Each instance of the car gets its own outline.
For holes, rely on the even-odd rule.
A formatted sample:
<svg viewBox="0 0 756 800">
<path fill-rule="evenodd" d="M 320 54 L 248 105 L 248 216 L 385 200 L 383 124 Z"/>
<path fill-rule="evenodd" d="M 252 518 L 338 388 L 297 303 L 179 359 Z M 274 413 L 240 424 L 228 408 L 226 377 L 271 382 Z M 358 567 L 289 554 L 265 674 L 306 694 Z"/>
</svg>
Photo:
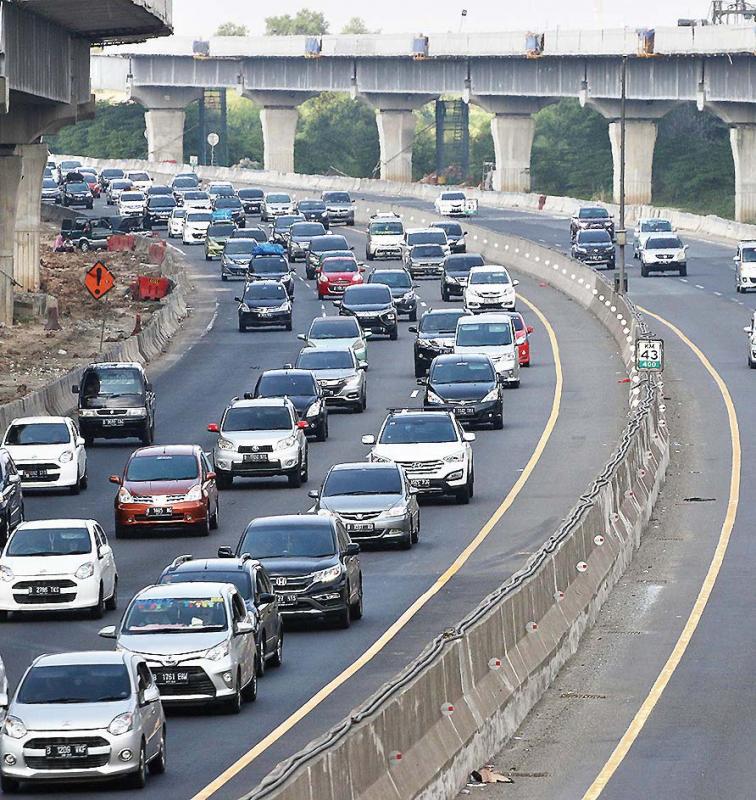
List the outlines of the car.
<svg viewBox="0 0 756 800">
<path fill-rule="evenodd" d="M 204 537 L 219 526 L 220 507 L 215 474 L 204 452 L 197 445 L 161 445 L 137 449 L 129 457 L 121 475 L 110 475 L 110 481 L 119 487 L 114 499 L 115 533 L 117 538 L 126 538 L 135 533 L 157 533 L 165 531 L 190 532 Z"/>
<path fill-rule="evenodd" d="M 604 230 L 608 232 L 612 240 L 614 239 L 615 228 L 613 218 L 605 208 L 598 206 L 585 206 L 580 208 L 572 217 L 570 223 L 570 237 L 573 242 L 579 230 Z"/>
<path fill-rule="evenodd" d="M 399 259 L 402 257 L 405 231 L 403 222 L 401 217 L 393 213 L 380 212 L 370 217 L 367 230 L 366 253 L 366 260 L 370 261 L 374 259 L 383 258 Z"/>
<path fill-rule="evenodd" d="M 81 167 L 79 171 L 93 196 L 94 198 L 100 198 L 101 190 L 96 170 L 92 168 L 85 168 Z"/>
<path fill-rule="evenodd" d="M 111 219 L 106 217 L 77 217 L 62 219 L 61 224 L 61 236 L 82 251 L 107 249 L 109 237 L 114 233 Z M 134 220 L 141 226 L 141 220 L 135 216 Z"/>
<path fill-rule="evenodd" d="M 414 345 L 414 373 L 416 378 L 426 375 L 430 364 L 436 356 L 443 353 L 452 352 L 455 338 L 457 321 L 464 316 L 470 316 L 470 313 L 462 309 L 449 310 L 439 309 L 430 309 L 421 316 L 418 325 L 409 327 L 409 332 L 416 334 Z"/>
<path fill-rule="evenodd" d="M 335 317 L 324 316 L 313 319 L 307 334 L 298 334 L 298 339 L 304 341 L 308 347 L 335 349 L 347 347 L 353 350 L 357 362 L 368 362 L 367 345 L 367 339 L 373 334 L 369 331 L 364 331 L 355 317 Z"/>
<path fill-rule="evenodd" d="M 321 442 L 326 441 L 328 436 L 328 413 L 322 390 L 314 374 L 304 369 L 292 368 L 287 365 L 284 369 L 264 371 L 258 379 L 252 396 L 256 398 L 287 397 L 295 407 L 299 419 L 308 422 L 304 433 Z"/>
<path fill-rule="evenodd" d="M 182 243 L 186 245 L 201 244 L 205 241 L 208 229 L 211 226 L 212 216 L 211 212 L 204 210 L 197 210 L 191 207 L 185 201 L 185 207 L 187 211 L 182 230 Z"/>
<path fill-rule="evenodd" d="M 464 291 L 463 297 L 465 308 L 474 313 L 502 310 L 514 310 L 516 306 L 516 287 L 520 282 L 516 279 L 512 279 L 505 267 L 497 265 L 488 265 L 483 267 L 475 267 L 470 270 L 467 286 Z"/>
<path fill-rule="evenodd" d="M 330 222 L 328 213 L 325 202 L 319 199 L 303 199 L 297 202 L 297 212 L 304 217 L 307 222 L 319 222 L 326 228 L 330 227 Z"/>
<path fill-rule="evenodd" d="M 184 205 L 184 197 L 187 192 L 199 190 L 199 180 L 197 176 L 193 174 L 185 174 L 175 176 L 171 184 L 171 189 L 175 200 L 179 206 Z"/>
<path fill-rule="evenodd" d="M 648 237 L 643 248 L 640 252 L 641 276 L 648 277 L 651 272 L 677 271 L 680 277 L 687 276 L 687 254 L 688 246 L 684 244 L 676 234 L 653 234 Z"/>
<path fill-rule="evenodd" d="M 246 223 L 246 215 L 241 200 L 235 196 L 230 196 L 226 197 L 217 197 L 213 203 L 213 216 L 214 220 L 231 220 L 239 227 L 245 227 Z"/>
<path fill-rule="evenodd" d="M 732 258 L 735 263 L 735 273 L 736 293 L 745 292 L 752 288 L 756 288 L 756 240 L 747 240 L 738 242 L 736 255 Z"/>
<path fill-rule="evenodd" d="M 133 216 L 143 218 L 145 214 L 147 200 L 145 196 L 141 191 L 130 190 L 121 192 L 116 202 L 117 210 L 118 214 L 123 217 Z"/>
<path fill-rule="evenodd" d="M 748 366 L 752 369 L 756 369 L 756 312 L 754 312 L 750 324 L 743 329 L 747 336 L 747 360 Z M 2 452 L 0 449 L 0 460 L 2 456 Z"/>
<path fill-rule="evenodd" d="M 303 215 L 291 213 L 293 214 L 281 214 L 275 218 L 271 227 L 269 239 L 272 242 L 286 247 L 288 243 L 292 225 L 305 222 L 305 219 Z"/>
<path fill-rule="evenodd" d="M 144 216 L 144 225 L 145 229 L 149 230 L 156 226 L 163 225 L 167 225 L 173 211 L 178 206 L 171 193 L 167 195 L 160 194 L 148 196 Z"/>
<path fill-rule="evenodd" d="M 366 377 L 367 361 L 357 361 L 353 348 L 341 346 L 333 348 L 325 347 L 306 347 L 300 353 L 295 364 L 295 368 L 310 371 L 319 385 L 325 405 L 346 408 L 357 413 L 363 412 L 367 407 L 367 381 Z"/>
<path fill-rule="evenodd" d="M 641 249 L 642 250 L 649 235 L 659 233 L 673 233 L 674 231 L 672 224 L 669 220 L 658 218 L 640 218 L 637 222 L 634 231 L 633 254 L 634 258 L 639 258 Z"/>
<path fill-rule="evenodd" d="M 420 511 L 415 490 L 411 487 L 403 470 L 394 463 L 373 463 L 357 462 L 334 465 L 328 472 L 320 489 L 311 490 L 308 495 L 316 501 L 313 512 L 325 511 L 337 515 L 344 525 L 351 540 L 364 544 L 384 543 L 397 544 L 403 549 L 409 549 L 419 540 L 420 522 Z"/>
<path fill-rule="evenodd" d="M 389 287 L 398 315 L 407 314 L 409 321 L 417 321 L 418 296 L 415 291 L 416 285 L 407 271 L 403 269 L 374 269 L 368 277 L 368 284 L 378 283 Z"/>
<path fill-rule="evenodd" d="M 354 202 L 348 192 L 340 191 L 323 191 L 321 195 L 321 199 L 325 204 L 327 209 L 328 219 L 331 224 L 336 223 L 343 223 L 349 226 L 354 226 L 355 219 L 354 206 Z"/>
<path fill-rule="evenodd" d="M 518 312 L 507 312 L 514 323 L 515 337 L 515 341 L 517 348 L 519 365 L 522 367 L 530 367 L 531 363 L 530 344 L 530 336 L 534 331 L 533 326 L 527 324 L 522 314 Z"/>
<path fill-rule="evenodd" d="M 396 306 L 390 288 L 384 284 L 375 283 L 368 285 L 353 285 L 346 288 L 341 300 L 334 300 L 334 304 L 338 306 L 340 315 L 355 316 L 363 329 L 387 335 L 392 341 L 398 339 L 398 316 Z"/>
<path fill-rule="evenodd" d="M 295 205 L 291 197 L 288 193 L 274 192 L 270 192 L 265 194 L 264 200 L 261 211 L 261 221 L 268 221 L 282 215 L 290 215 L 294 213 Z"/>
<path fill-rule="evenodd" d="M 487 313 L 468 317 L 461 317 L 457 323 L 453 352 L 457 354 L 479 353 L 489 356 L 503 384 L 518 389 L 520 385 L 520 371 L 518 355 L 516 351 L 514 325 L 511 317 L 505 313 Z"/>
<path fill-rule="evenodd" d="M 425 408 L 431 410 L 442 406 L 449 407 L 462 424 L 491 424 L 494 429 L 503 429 L 503 396 L 502 387 L 491 359 L 487 355 L 470 353 L 468 354 L 446 354 L 435 357 L 430 366 L 427 378 L 418 378 L 418 384 L 425 386 L 423 404 Z"/>
<path fill-rule="evenodd" d="M 239 713 L 243 700 L 254 701 L 257 695 L 258 655 L 254 624 L 249 621 L 246 605 L 237 589 L 228 582 L 200 582 L 169 583 L 145 587 L 133 597 L 119 624 L 100 629 L 99 636 L 116 640 L 116 649 L 135 654 L 145 659 L 155 679 L 163 705 L 220 706 L 229 713 Z"/>
<path fill-rule="evenodd" d="M 286 476 L 290 487 L 298 488 L 308 480 L 308 448 L 305 432 L 307 423 L 298 419 L 298 415 L 292 402 L 285 398 L 260 398 L 256 399 L 236 399 L 226 408 L 219 424 L 210 424 L 207 430 L 219 434 L 213 452 L 213 459 L 219 489 L 230 489 L 235 477 L 263 477 Z"/>
<path fill-rule="evenodd" d="M 432 222 L 430 225 L 431 228 L 438 228 L 444 230 L 451 253 L 466 253 L 466 233 L 458 222 L 450 221 L 444 221 L 442 222 Z"/>
<path fill-rule="evenodd" d="M 112 180 L 119 180 L 124 179 L 125 173 L 123 169 L 119 168 L 103 168 L 99 174 L 99 184 L 102 191 L 107 191 Z"/>
<path fill-rule="evenodd" d="M 348 256 L 352 255 L 353 248 L 349 245 L 345 237 L 331 233 L 311 238 L 306 260 L 305 265 L 306 277 L 311 280 L 317 278 L 317 273 L 323 259 L 328 255 L 343 255 Z"/>
<path fill-rule="evenodd" d="M 608 269 L 615 269 L 615 247 L 609 232 L 605 230 L 591 230 L 578 230 L 571 245 L 571 256 L 589 266 L 599 267 L 604 266 Z"/>
<path fill-rule="evenodd" d="M 154 183 L 148 187 L 145 193 L 148 198 L 155 196 L 173 197 L 173 191 L 167 184 L 154 184 Z"/>
<path fill-rule="evenodd" d="M 294 270 L 283 255 L 267 254 L 258 254 L 252 249 L 253 256 L 249 266 L 247 280 L 251 281 L 266 280 L 266 281 L 275 280 L 284 286 L 289 297 L 293 302 L 295 291 Z"/>
<path fill-rule="evenodd" d="M 245 213 L 260 215 L 264 200 L 265 194 L 263 190 L 258 188 L 244 188 L 237 191 L 237 194 L 243 205 Z"/>
<path fill-rule="evenodd" d="M 1 657 L 0 658 L 0 718 L 5 719 L 9 699 L 9 690 L 5 667 Z"/>
<path fill-rule="evenodd" d="M 275 592 L 279 598 L 281 612 L 285 620 L 325 619 L 341 628 L 349 628 L 353 620 L 360 619 L 363 614 L 363 586 L 358 544 L 351 541 L 343 525 L 335 514 L 318 515 L 286 515 L 253 519 L 242 534 L 236 548 L 236 555 L 248 553 L 265 567 L 270 577 Z"/>
<path fill-rule="evenodd" d="M 187 213 L 186 209 L 180 206 L 177 206 L 172 209 L 167 224 L 167 232 L 168 238 L 176 238 L 182 236 L 184 221 Z"/>
<path fill-rule="evenodd" d="M 219 198 L 236 197 L 236 191 L 232 183 L 225 181 L 211 181 L 208 186 L 207 191 L 212 201 L 214 202 Z"/>
<path fill-rule="evenodd" d="M 87 447 L 92 447 L 96 438 L 119 438 L 138 437 L 144 445 L 151 444 L 154 438 L 156 403 L 155 393 L 142 365 L 137 362 L 101 362 L 88 365 L 84 370 L 80 384 L 72 385 L 72 391 L 77 397 L 77 418 L 79 429 Z"/>
<path fill-rule="evenodd" d="M 183 205 L 187 210 L 191 209 L 195 210 L 212 211 L 212 201 L 208 193 L 199 189 L 188 190 L 183 193 Z"/>
<path fill-rule="evenodd" d="M 82 181 L 70 181 L 62 184 L 59 191 L 60 197 L 60 204 L 64 207 L 81 206 L 92 210 L 94 198 L 86 182 Z"/>
<path fill-rule="evenodd" d="M 454 296 L 463 296 L 469 277 L 470 270 L 474 267 L 485 266 L 485 261 L 479 253 L 469 253 L 457 254 L 453 253 L 444 258 L 441 280 L 441 299 L 446 303 Z"/>
<path fill-rule="evenodd" d="M 61 195 L 57 181 L 51 177 L 47 177 L 42 180 L 41 198 L 42 202 L 52 202 L 56 204 L 60 203 Z"/>
<path fill-rule="evenodd" d="M 162 573 L 157 582 L 158 585 L 165 584 L 198 582 L 229 583 L 235 587 L 243 599 L 248 612 L 248 617 L 255 627 L 255 637 L 257 644 L 258 677 L 262 676 L 267 666 L 282 666 L 284 634 L 278 598 L 275 594 L 266 571 L 260 562 L 253 559 L 247 553 L 240 557 L 208 558 L 198 559 L 189 554 L 177 557 Z"/>
<path fill-rule="evenodd" d="M 417 244 L 407 249 L 404 256 L 404 264 L 405 268 L 413 278 L 420 276 L 427 277 L 440 276 L 443 270 L 443 264 L 448 252 L 439 244 Z"/>
<path fill-rule="evenodd" d="M 126 176 L 132 183 L 135 189 L 145 193 L 152 186 L 153 180 L 149 173 L 142 171 L 127 171 Z"/>
<path fill-rule="evenodd" d="M 82 165 L 79 160 L 65 160 L 58 163 L 59 182 L 63 182 L 68 173 L 78 170 Z"/>
<path fill-rule="evenodd" d="M 268 233 L 261 227 L 256 225 L 254 226 L 248 226 L 244 228 L 237 228 L 232 232 L 231 239 L 253 239 L 258 242 L 263 243 L 268 242 Z"/>
<path fill-rule="evenodd" d="M 204 253 L 206 261 L 213 260 L 222 256 L 226 244 L 235 227 L 233 221 L 212 221 L 206 231 L 204 242 Z"/>
<path fill-rule="evenodd" d="M 445 256 L 450 254 L 450 249 L 445 231 L 440 228 L 423 228 L 407 229 L 405 233 L 405 258 L 413 246 L 422 244 L 433 245 L 439 245 L 443 248 Z"/>
<path fill-rule="evenodd" d="M 256 240 L 251 238 L 243 238 L 239 239 L 232 236 L 225 241 L 221 257 L 221 280 L 225 281 L 232 277 L 240 277 L 247 278 L 250 264 L 254 255 Z"/>
<path fill-rule="evenodd" d="M 471 444 L 475 439 L 475 433 L 464 432 L 459 422 L 451 411 L 428 411 L 413 409 L 396 409 L 389 412 L 378 436 L 366 435 L 362 437 L 363 445 L 370 446 L 369 461 L 381 463 L 394 462 L 403 468 L 412 487 L 422 494 L 452 495 L 459 504 L 468 504 L 474 493 L 474 464 Z"/>
<path fill-rule="evenodd" d="M 318 299 L 323 299 L 334 296 L 342 296 L 348 286 L 362 284 L 364 267 L 359 264 L 351 252 L 348 256 L 334 256 L 326 255 L 320 261 L 320 265 L 317 270 L 317 289 Z"/>
<path fill-rule="evenodd" d="M 311 239 L 318 236 L 322 236 L 326 234 L 325 228 L 321 222 L 318 221 L 314 222 L 296 222 L 291 225 L 289 229 L 289 234 L 286 242 L 288 258 L 292 262 L 301 259 L 306 261 Z"/>
<path fill-rule="evenodd" d="M 106 205 L 116 205 L 121 195 L 125 191 L 129 191 L 133 190 L 133 185 L 131 181 L 127 179 L 112 179 L 109 183 L 106 194 Z"/>
<path fill-rule="evenodd" d="M 93 618 L 100 619 L 106 610 L 115 610 L 117 606 L 118 574 L 113 551 L 101 526 L 92 519 L 49 519 L 22 523 L 14 530 L 0 554 L 0 619 L 7 619 L 9 613 L 24 612 L 57 612 L 65 610 L 87 610 Z"/>
<path fill-rule="evenodd" d="M 0 446 L 0 544 L 4 543 L 13 531 L 24 519 L 24 504 L 21 477 L 8 451 Z"/>
<path fill-rule="evenodd" d="M 86 487 L 88 479 L 85 443 L 74 420 L 63 416 L 34 416 L 14 418 L 4 433 L 2 445 L 11 456 L 21 477 L 22 486 L 26 489 L 68 488 L 74 495 Z"/>
<path fill-rule="evenodd" d="M 240 332 L 246 332 L 249 327 L 257 327 L 282 326 L 288 331 L 292 330 L 292 302 L 285 287 L 278 280 L 266 280 L 246 282 L 242 296 L 234 298 L 238 304 L 238 328 Z"/>
<path fill-rule="evenodd" d="M 117 780 L 121 787 L 137 790 L 145 786 L 148 774 L 162 774 L 166 768 L 166 725 L 158 687 L 144 657 L 127 650 L 107 651 L 100 650 L 39 655 L 24 674 L 8 708 L 0 739 L 3 758 L 0 764 L 0 785 L 5 793 L 16 793 L 22 784 L 63 784 L 65 793 L 70 783 Z"/>
<path fill-rule="evenodd" d="M 468 199 L 463 191 L 443 191 L 434 202 L 434 209 L 436 213 L 442 216 L 468 216 L 477 213 L 478 203 L 477 199 Z"/>
</svg>

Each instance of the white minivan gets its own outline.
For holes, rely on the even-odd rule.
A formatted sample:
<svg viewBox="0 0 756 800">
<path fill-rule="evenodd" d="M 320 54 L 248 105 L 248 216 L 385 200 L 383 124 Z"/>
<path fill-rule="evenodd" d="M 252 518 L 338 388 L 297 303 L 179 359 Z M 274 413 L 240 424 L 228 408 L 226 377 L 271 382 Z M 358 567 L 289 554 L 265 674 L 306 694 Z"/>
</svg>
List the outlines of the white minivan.
<svg viewBox="0 0 756 800">
<path fill-rule="evenodd" d="M 473 316 L 461 317 L 457 323 L 453 353 L 479 353 L 490 356 L 502 384 L 516 388 L 520 386 L 520 371 L 513 322 L 509 314 L 503 313 L 486 313 Z"/>
</svg>

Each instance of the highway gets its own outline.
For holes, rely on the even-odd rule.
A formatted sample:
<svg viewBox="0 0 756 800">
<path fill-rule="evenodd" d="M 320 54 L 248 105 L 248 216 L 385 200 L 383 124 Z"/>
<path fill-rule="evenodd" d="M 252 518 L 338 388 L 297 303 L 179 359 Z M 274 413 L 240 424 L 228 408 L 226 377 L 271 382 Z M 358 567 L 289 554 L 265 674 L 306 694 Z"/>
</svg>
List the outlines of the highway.
<svg viewBox="0 0 756 800">
<path fill-rule="evenodd" d="M 446 501 L 423 502 L 420 544 L 410 552 L 368 551 L 362 556 L 365 585 L 365 618 L 347 631 L 298 629 L 288 632 L 283 668 L 269 671 L 260 684 L 258 700 L 235 717 L 203 712 L 171 712 L 168 722 L 169 773 L 152 779 L 141 796 L 179 798 L 212 796 L 202 789 L 255 745 L 265 742 L 245 769 L 214 786 L 213 798 L 238 798 L 278 762 L 335 723 L 416 655 L 430 638 L 469 611 L 489 591 L 506 579 L 549 535 L 608 458 L 622 428 L 627 396 L 615 344 L 592 317 L 553 289 L 520 276 L 522 296 L 535 305 L 544 318 L 520 303 L 528 322 L 537 328 L 532 340 L 533 366 L 522 374 L 522 388 L 507 392 L 504 431 L 479 431 L 475 444 L 476 492 L 472 505 L 463 508 Z M 185 248 L 194 282 L 195 326 L 210 325 L 204 336 L 190 336 L 192 347 L 186 355 L 177 350 L 149 369 L 158 396 L 157 443 L 196 442 L 210 450 L 213 437 L 206 431 L 232 397 L 252 388 L 259 372 L 294 360 L 300 345 L 294 334 L 304 330 L 315 315 L 335 313 L 331 304 L 318 301 L 300 265 L 296 293 L 294 333 L 271 331 L 238 333 L 234 297 L 240 285 L 220 282 L 218 264 L 204 261 L 202 247 Z M 402 321 L 399 342 L 375 339 L 369 346 L 368 409 L 363 415 L 333 413 L 329 442 L 310 446 L 310 483 L 298 491 L 280 481 L 238 483 L 222 495 L 222 526 L 208 540 L 158 537 L 113 542 L 119 569 L 121 610 L 134 592 L 150 582 L 178 554 L 212 555 L 221 544 L 234 545 L 247 520 L 255 516 L 308 510 L 307 489 L 316 487 L 331 463 L 365 458 L 367 450 L 359 443 L 362 433 L 376 433 L 388 407 L 417 404 L 412 366 L 412 338 Z M 110 646 L 95 635 L 99 626 L 116 622 L 118 611 L 99 622 L 62 615 L 56 618 L 16 618 L 3 625 L 0 645 L 12 686 L 33 657 L 39 653 Z M 106 477 L 120 471 L 134 443 L 99 443 L 90 453 L 90 488 L 80 496 L 29 494 L 26 505 L 28 518 L 95 517 L 112 533 L 114 492 Z M 543 436 L 546 448 L 510 508 L 465 564 L 449 573 L 449 567 L 506 498 Z M 29 797 L 68 794 L 89 798 L 107 796 L 106 786 L 27 791 Z M 434 596 L 387 637 L 386 631 L 422 594 L 435 586 Z M 426 306 L 440 305 L 438 281 L 422 281 L 419 292 Z M 364 252 L 365 233 L 357 228 L 344 231 L 360 256 Z M 312 698 L 335 678 L 341 685 L 322 694 L 314 712 Z M 550 326 L 559 348 L 557 361 L 544 322 Z M 373 645 L 368 658 L 359 659 Z"/>
</svg>

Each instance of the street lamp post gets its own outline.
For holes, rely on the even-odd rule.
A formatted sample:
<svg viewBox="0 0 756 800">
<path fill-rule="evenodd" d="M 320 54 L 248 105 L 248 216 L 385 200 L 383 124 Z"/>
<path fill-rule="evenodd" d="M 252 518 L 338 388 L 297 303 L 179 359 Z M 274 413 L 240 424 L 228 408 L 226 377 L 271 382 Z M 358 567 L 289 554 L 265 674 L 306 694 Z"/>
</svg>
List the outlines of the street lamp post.
<svg viewBox="0 0 756 800">
<path fill-rule="evenodd" d="M 615 289 L 621 295 L 625 293 L 626 283 L 625 254 L 626 237 L 625 222 L 625 174 L 626 152 L 626 87 L 627 55 L 622 56 L 621 73 L 620 133 L 620 150 L 619 203 L 619 229 L 615 232 L 619 249 L 619 273 L 617 277 Z"/>
</svg>

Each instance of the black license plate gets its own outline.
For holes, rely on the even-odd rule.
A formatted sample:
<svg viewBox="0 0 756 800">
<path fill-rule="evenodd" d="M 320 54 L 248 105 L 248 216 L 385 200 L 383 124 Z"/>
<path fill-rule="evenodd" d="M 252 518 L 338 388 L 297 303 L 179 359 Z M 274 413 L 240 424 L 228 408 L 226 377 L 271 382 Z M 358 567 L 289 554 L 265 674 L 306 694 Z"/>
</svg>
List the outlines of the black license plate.
<svg viewBox="0 0 756 800">
<path fill-rule="evenodd" d="M 327 397 L 329 396 L 333 396 L 334 394 L 334 390 L 332 389 L 323 388 L 322 391 L 323 395 Z"/>
<path fill-rule="evenodd" d="M 243 454 L 243 462 L 264 462 L 268 461 L 268 455 L 264 453 L 253 453 L 249 454 Z"/>
<path fill-rule="evenodd" d="M 45 748 L 45 754 L 47 758 L 54 759 L 86 758 L 88 755 L 88 745 L 84 744 L 65 744 L 47 745 Z"/>
<path fill-rule="evenodd" d="M 24 477 L 32 479 L 35 478 L 40 478 L 47 477 L 48 473 L 46 469 L 27 469 L 23 471 Z"/>
<path fill-rule="evenodd" d="M 410 482 L 412 486 L 421 488 L 430 487 L 431 485 L 431 480 L 427 478 L 411 478 Z"/>
<path fill-rule="evenodd" d="M 156 682 L 161 685 L 165 686 L 178 685 L 184 685 L 189 683 L 189 673 L 185 671 L 163 671 L 156 673 Z"/>
<path fill-rule="evenodd" d="M 455 414 L 462 415 L 474 415 L 475 411 L 474 407 L 465 406 L 467 407 L 456 407 L 454 410 Z"/>
<path fill-rule="evenodd" d="M 124 425 L 124 419 L 120 418 L 113 418 L 109 419 L 103 419 L 103 426 L 108 427 L 116 427 Z"/>
<path fill-rule="evenodd" d="M 369 532 L 374 531 L 375 527 L 374 523 L 370 522 L 358 522 L 356 523 L 347 523 L 347 530 L 350 532 Z"/>
<path fill-rule="evenodd" d="M 147 509 L 146 514 L 147 517 L 159 518 L 172 516 L 173 511 L 172 507 L 153 507 Z"/>
<path fill-rule="evenodd" d="M 62 592 L 59 586 L 49 585 L 36 585 L 31 587 L 30 588 L 30 594 L 38 596 L 58 595 Z"/>
<path fill-rule="evenodd" d="M 296 605 L 298 601 L 297 595 L 285 594 L 279 595 L 279 601 L 281 605 L 285 606 Z"/>
</svg>

